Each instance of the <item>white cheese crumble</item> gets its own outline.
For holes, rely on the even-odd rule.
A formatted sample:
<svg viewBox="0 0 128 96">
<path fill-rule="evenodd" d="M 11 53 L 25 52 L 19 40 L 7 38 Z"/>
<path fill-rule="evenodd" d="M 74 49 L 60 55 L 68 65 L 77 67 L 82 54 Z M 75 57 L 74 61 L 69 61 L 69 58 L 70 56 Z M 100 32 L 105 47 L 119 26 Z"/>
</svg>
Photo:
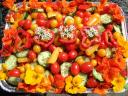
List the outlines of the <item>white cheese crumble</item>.
<svg viewBox="0 0 128 96">
<path fill-rule="evenodd" d="M 35 32 L 36 34 L 37 35 L 41 38 L 39 39 L 46 41 L 46 40 L 50 40 L 52 37 L 52 33 L 49 33 L 51 32 L 47 29 L 39 27 L 37 27 Z"/>
<path fill-rule="evenodd" d="M 72 31 L 74 31 L 76 29 L 74 25 L 66 26 L 66 27 L 62 25 L 63 26 L 60 26 L 58 30 L 60 33 L 61 38 L 67 37 L 65 38 L 74 38 L 74 35 Z"/>
<path fill-rule="evenodd" d="M 84 30 L 89 37 L 93 37 L 97 35 L 98 34 L 98 30 L 94 27 L 88 27 L 90 28 L 85 28 Z"/>
</svg>

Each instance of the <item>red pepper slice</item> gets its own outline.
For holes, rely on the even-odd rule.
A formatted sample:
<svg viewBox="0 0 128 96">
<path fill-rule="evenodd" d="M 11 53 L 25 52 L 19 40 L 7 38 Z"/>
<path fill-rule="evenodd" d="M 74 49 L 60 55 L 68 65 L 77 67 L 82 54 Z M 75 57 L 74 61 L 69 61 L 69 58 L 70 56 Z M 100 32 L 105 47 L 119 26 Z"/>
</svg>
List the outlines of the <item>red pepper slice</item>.
<svg viewBox="0 0 128 96">
<path fill-rule="evenodd" d="M 108 46 L 115 47 L 119 46 L 118 45 L 114 38 L 113 37 L 112 32 L 108 29 L 107 29 L 102 33 L 102 37 L 104 41 L 104 43 Z"/>
<path fill-rule="evenodd" d="M 91 46 L 92 43 L 91 43 L 91 41 L 89 41 L 89 39 L 86 38 L 86 37 L 82 38 L 82 42 L 81 45 L 83 48 L 85 48 L 85 49 Z M 87 41 L 88 40 L 88 41 Z"/>
<path fill-rule="evenodd" d="M 63 44 L 71 44 L 76 42 L 76 38 L 68 40 L 60 38 L 59 37 L 59 42 Z"/>
<path fill-rule="evenodd" d="M 78 9 L 81 10 L 85 10 L 89 8 L 91 6 L 87 5 L 83 4 L 85 5 L 79 5 Z"/>
<path fill-rule="evenodd" d="M 93 37 L 95 38 L 91 40 L 92 45 L 93 44 L 96 44 L 101 42 L 101 36 L 99 35 L 95 36 L 97 37 Z"/>
<path fill-rule="evenodd" d="M 23 30 L 18 30 L 18 35 L 17 35 L 15 44 L 16 48 L 18 51 L 22 50 L 26 48 L 30 48 L 32 43 L 31 35 L 27 32 Z M 25 41 L 22 40 L 25 39 Z M 18 44 L 18 42 L 19 42 L 19 43 Z M 23 43 L 22 44 L 22 42 L 23 42 Z"/>
<path fill-rule="evenodd" d="M 49 39 L 48 43 L 45 42 L 40 40 L 38 36 L 34 36 L 33 41 L 34 39 L 34 42 L 40 45 L 45 48 L 46 48 L 52 44 L 54 40 L 55 36 L 54 38 L 54 32 L 50 32 L 52 33 L 52 37 L 50 41 Z"/>
<path fill-rule="evenodd" d="M 82 39 L 81 46 L 86 49 L 87 48 L 94 44 L 100 43 L 101 41 L 101 37 L 102 36 L 98 35 L 95 37 L 93 37 L 95 38 L 89 41 L 89 39 L 86 38 L 88 38 L 86 34 L 86 33 L 81 30 L 82 31 L 80 31 L 83 38 Z M 88 40 L 88 44 L 87 41 L 87 39 Z"/>
</svg>

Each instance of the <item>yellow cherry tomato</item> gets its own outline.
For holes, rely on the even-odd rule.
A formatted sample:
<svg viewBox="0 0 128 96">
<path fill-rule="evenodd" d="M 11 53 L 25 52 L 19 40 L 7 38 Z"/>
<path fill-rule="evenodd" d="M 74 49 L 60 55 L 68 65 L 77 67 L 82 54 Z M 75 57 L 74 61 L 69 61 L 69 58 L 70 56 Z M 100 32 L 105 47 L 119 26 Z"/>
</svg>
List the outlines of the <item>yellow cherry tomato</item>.
<svg viewBox="0 0 128 96">
<path fill-rule="evenodd" d="M 84 62 L 85 64 L 84 58 L 81 56 L 80 56 L 76 59 L 76 63 L 79 63 L 77 64 L 82 65 Z"/>
<path fill-rule="evenodd" d="M 101 58 L 102 57 L 106 56 L 106 50 L 104 49 L 100 49 L 98 50 L 98 54 Z"/>
<path fill-rule="evenodd" d="M 43 67 L 39 65 L 35 65 L 35 69 L 34 67 L 35 72 L 40 73 L 44 73 L 44 68 Z"/>
<path fill-rule="evenodd" d="M 30 30 L 27 30 L 28 34 L 29 32 L 31 36 L 34 36 L 34 31 Z"/>
<path fill-rule="evenodd" d="M 37 14 L 39 13 L 34 12 L 31 14 L 31 18 L 36 19 L 37 18 Z"/>
<path fill-rule="evenodd" d="M 96 66 L 97 64 L 97 60 L 96 59 L 92 59 L 91 62 L 93 66 Z"/>
<path fill-rule="evenodd" d="M 74 24 L 74 21 L 70 19 L 68 19 L 66 23 L 68 25 L 70 25 Z"/>
<path fill-rule="evenodd" d="M 83 28 L 83 24 L 81 23 L 77 25 L 78 30 L 79 29 Z"/>
<path fill-rule="evenodd" d="M 47 8 L 46 6 L 46 12 L 50 12 L 54 10 L 52 8 L 48 6 Z"/>
<path fill-rule="evenodd" d="M 66 16 L 64 22 L 66 25 L 70 25 L 74 24 L 74 18 L 73 18 L 70 16 Z"/>
<path fill-rule="evenodd" d="M 24 65 L 25 69 L 30 69 L 31 67 L 31 65 L 27 63 L 27 64 Z"/>
<path fill-rule="evenodd" d="M 34 31 L 35 31 L 35 29 L 39 26 L 36 24 L 32 24 L 31 26 L 31 30 Z"/>
<path fill-rule="evenodd" d="M 58 23 L 56 19 L 52 19 L 54 20 L 51 20 L 50 24 L 52 28 L 53 28 L 57 27 Z"/>
<path fill-rule="evenodd" d="M 114 32 L 113 35 L 115 39 L 117 39 L 121 37 L 121 34 L 118 32 Z"/>
<path fill-rule="evenodd" d="M 63 17 L 60 13 L 57 13 L 56 16 L 57 21 L 61 21 Z"/>
<path fill-rule="evenodd" d="M 41 47 L 38 45 L 34 45 L 33 47 L 33 51 L 37 53 L 40 53 L 41 51 Z"/>
<path fill-rule="evenodd" d="M 74 22 L 76 25 L 81 24 L 82 20 L 79 16 L 75 16 L 74 18 Z"/>
</svg>

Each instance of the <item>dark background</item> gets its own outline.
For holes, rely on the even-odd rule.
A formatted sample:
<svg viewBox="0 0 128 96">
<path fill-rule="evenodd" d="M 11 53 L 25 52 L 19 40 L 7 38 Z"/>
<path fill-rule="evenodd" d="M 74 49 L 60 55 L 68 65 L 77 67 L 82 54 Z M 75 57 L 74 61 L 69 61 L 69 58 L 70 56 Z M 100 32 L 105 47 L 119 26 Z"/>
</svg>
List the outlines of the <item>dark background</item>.
<svg viewBox="0 0 128 96">
<path fill-rule="evenodd" d="M 57 94 L 59 95 L 51 94 L 32 94 L 26 93 L 28 94 L 22 93 L 8 93 L 3 90 L 0 88 L 0 96 L 70 96 L 68 94 L 66 95 L 62 94 L 62 95 Z M 1 3 L 5 0 L 0 0 L 0 49 L 1 47 L 1 41 L 2 35 L 3 37 L 2 31 L 4 27 L 5 23 L 4 17 L 5 17 L 8 11 L 7 9 L 3 7 Z M 114 2 L 119 4 L 122 8 L 125 13 L 125 15 L 127 23 L 127 30 L 128 28 L 128 0 L 109 0 L 110 2 Z M 126 93 L 118 94 L 108 94 L 105 96 L 128 96 L 128 92 L 124 92 Z M 97 96 L 99 95 L 91 94 L 79 94 L 75 95 L 72 96 Z M 100 1 L 98 0 L 87 0 L 90 1 L 94 1 L 92 2 L 96 1 Z M 23 0 L 16 0 L 17 2 L 21 2 Z M 69 1 L 71 0 L 66 0 Z"/>
</svg>

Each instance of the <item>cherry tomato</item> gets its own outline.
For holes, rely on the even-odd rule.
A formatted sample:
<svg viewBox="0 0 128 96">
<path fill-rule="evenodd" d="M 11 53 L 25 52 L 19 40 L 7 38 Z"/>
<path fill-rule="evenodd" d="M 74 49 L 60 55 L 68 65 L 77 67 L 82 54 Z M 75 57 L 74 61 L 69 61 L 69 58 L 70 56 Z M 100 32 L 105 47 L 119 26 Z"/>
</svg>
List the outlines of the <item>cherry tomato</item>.
<svg viewBox="0 0 128 96">
<path fill-rule="evenodd" d="M 34 68 L 35 72 L 40 73 L 44 73 L 44 69 L 43 66 L 37 65 L 36 64 Z"/>
<path fill-rule="evenodd" d="M 31 30 L 35 31 L 38 26 L 37 24 L 32 24 L 31 26 Z"/>
<path fill-rule="evenodd" d="M 75 50 L 76 49 L 76 45 L 74 44 L 70 44 L 66 46 L 66 48 L 68 51 Z"/>
<path fill-rule="evenodd" d="M 97 64 L 97 60 L 96 59 L 92 59 L 91 62 L 93 66 L 96 66 Z"/>
<path fill-rule="evenodd" d="M 90 77 L 87 82 L 87 87 L 92 88 L 94 88 L 98 86 L 98 82 L 96 81 L 97 80 L 92 77 Z"/>
<path fill-rule="evenodd" d="M 56 49 L 56 46 L 52 44 L 53 45 L 51 45 L 48 47 L 50 52 L 51 52 L 55 51 L 53 50 Z"/>
<path fill-rule="evenodd" d="M 38 26 L 46 26 L 46 20 L 41 19 L 37 19 L 36 22 Z"/>
<path fill-rule="evenodd" d="M 35 52 L 31 50 L 30 52 L 29 50 L 28 57 L 32 60 L 36 59 L 36 53 Z"/>
<path fill-rule="evenodd" d="M 91 14 L 90 12 L 84 12 L 84 17 L 88 18 L 92 15 Z"/>
<path fill-rule="evenodd" d="M 86 73 L 90 73 L 93 69 L 93 64 L 92 66 L 91 62 L 86 62 L 80 66 L 80 68 L 81 72 Z"/>
<path fill-rule="evenodd" d="M 86 25 L 87 25 L 87 21 L 90 19 L 88 17 L 84 17 L 83 20 L 83 24 Z"/>
<path fill-rule="evenodd" d="M 33 51 L 37 53 L 40 53 L 41 51 L 41 47 L 38 45 L 34 45 L 33 47 Z"/>
<path fill-rule="evenodd" d="M 8 76 L 11 77 L 20 77 L 21 72 L 20 71 L 19 69 L 15 69 L 8 71 Z"/>
<path fill-rule="evenodd" d="M 77 63 L 73 63 L 70 69 L 73 76 L 74 75 L 78 75 L 80 71 L 80 68 L 78 64 Z"/>
<path fill-rule="evenodd" d="M 77 10 L 76 15 L 82 18 L 84 17 L 84 13 L 82 11 L 78 11 Z"/>
<path fill-rule="evenodd" d="M 52 20 L 47 20 L 46 23 L 46 27 L 49 28 L 51 27 L 51 22 L 50 21 Z"/>
<path fill-rule="evenodd" d="M 53 74 L 58 74 L 60 70 L 60 67 L 58 63 L 57 62 L 53 64 L 52 64 L 50 68 L 50 69 Z"/>
<path fill-rule="evenodd" d="M 44 17 L 42 13 L 38 13 L 37 15 L 37 19 L 44 19 Z"/>
<path fill-rule="evenodd" d="M 56 13 L 56 20 L 60 22 L 60 20 L 61 22 L 63 18 L 62 14 L 58 13 L 57 15 Z"/>
<path fill-rule="evenodd" d="M 64 62 L 68 60 L 68 54 L 64 52 L 61 52 L 59 55 L 59 60 L 62 62 Z"/>
<path fill-rule="evenodd" d="M 63 81 L 65 80 L 63 76 L 60 74 L 55 74 L 54 77 L 54 81 L 60 80 Z"/>
<path fill-rule="evenodd" d="M 50 22 L 50 26 L 53 28 L 57 27 L 58 25 L 58 21 L 56 19 L 52 19 Z"/>
<path fill-rule="evenodd" d="M 71 50 L 68 55 L 69 57 L 69 59 L 75 59 L 76 58 L 78 54 L 76 50 Z"/>
<path fill-rule="evenodd" d="M 25 28 L 26 30 L 31 28 L 32 22 L 29 20 L 25 20 L 25 22 L 23 26 L 24 30 Z"/>
<path fill-rule="evenodd" d="M 77 56 L 76 62 L 80 65 L 84 64 L 85 62 L 84 57 L 83 56 L 79 56 L 78 58 Z"/>
<path fill-rule="evenodd" d="M 18 23 L 19 26 L 22 27 L 23 27 L 23 26 L 25 22 L 25 20 L 20 20 Z"/>
<path fill-rule="evenodd" d="M 106 56 L 106 50 L 104 49 L 99 49 L 98 52 L 98 56 L 102 57 Z"/>
<path fill-rule="evenodd" d="M 52 7 L 48 6 L 47 8 L 46 6 L 46 12 L 50 12 L 53 11 Z"/>
</svg>

